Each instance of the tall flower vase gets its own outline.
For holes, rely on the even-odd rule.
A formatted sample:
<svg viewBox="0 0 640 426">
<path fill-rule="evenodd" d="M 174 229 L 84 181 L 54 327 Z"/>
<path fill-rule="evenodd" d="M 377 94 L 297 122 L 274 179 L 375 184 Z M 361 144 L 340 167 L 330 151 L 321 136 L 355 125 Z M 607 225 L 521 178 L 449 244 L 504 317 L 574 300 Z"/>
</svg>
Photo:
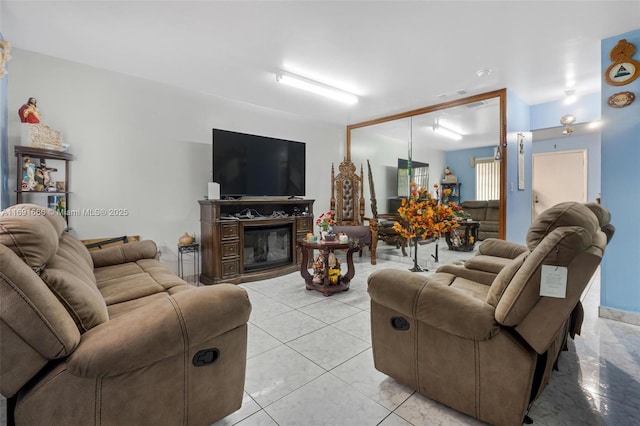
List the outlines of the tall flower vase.
<svg viewBox="0 0 640 426">
<path fill-rule="evenodd" d="M 418 238 L 416 237 L 413 239 L 414 243 L 414 263 L 413 267 L 409 269 L 412 272 L 424 272 L 428 271 L 428 269 L 424 269 L 419 265 L 417 260 L 418 244 Z"/>
</svg>

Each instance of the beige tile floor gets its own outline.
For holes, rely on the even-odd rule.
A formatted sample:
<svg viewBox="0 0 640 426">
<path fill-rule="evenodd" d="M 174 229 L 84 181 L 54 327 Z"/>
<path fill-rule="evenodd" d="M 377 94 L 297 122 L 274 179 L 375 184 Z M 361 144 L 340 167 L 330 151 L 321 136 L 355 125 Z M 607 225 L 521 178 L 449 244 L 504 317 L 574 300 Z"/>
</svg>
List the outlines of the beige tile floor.
<svg viewBox="0 0 640 426">
<path fill-rule="evenodd" d="M 368 274 L 381 268 L 406 269 L 411 266 L 411 260 L 397 255 L 398 251 L 383 247 L 379 251 L 377 266 L 371 266 L 367 255 L 356 259 L 356 274 L 349 291 L 326 297 L 316 291 L 307 291 L 298 272 L 274 279 L 242 284 L 249 294 L 253 305 L 249 326 L 247 372 L 244 401 L 242 409 L 215 424 L 244 426 L 261 425 L 383 425 L 473 425 L 482 423 L 416 393 L 376 370 L 372 361 L 369 315 L 369 298 L 365 288 Z M 640 327 L 598 318 L 599 280 L 597 275 L 584 295 L 585 319 L 582 335 L 570 342 L 569 350 L 561 355 L 558 371 L 554 372 L 551 382 L 529 413 L 536 425 L 640 425 Z M 433 243 L 419 248 L 420 265 L 429 267 L 431 273 L 442 263 L 470 257 L 472 253 L 450 252 L 440 245 L 440 262 L 436 264 L 430 256 L 434 251 Z"/>
<path fill-rule="evenodd" d="M 412 265 L 411 259 L 401 257 L 398 250 L 382 246 L 379 250 L 377 266 L 370 265 L 367 254 L 356 260 L 356 275 L 348 291 L 325 297 L 318 292 L 306 290 L 298 272 L 270 280 L 241 284 L 248 291 L 253 307 L 249 325 L 247 370 L 244 401 L 241 409 L 215 424 L 244 426 L 261 425 L 330 425 L 334 426 L 465 425 L 482 424 L 476 420 L 422 396 L 374 369 L 372 360 L 369 318 L 369 299 L 366 289 L 366 279 L 374 270 L 385 268 L 406 269 Z M 640 425 L 640 327 L 605 319 L 598 318 L 599 280 L 597 275 L 584 295 L 585 319 L 581 335 L 569 343 L 569 351 L 561 354 L 558 371 L 554 372 L 551 382 L 529 413 L 535 425 Z M 419 247 L 420 264 L 429 268 L 431 273 L 439 265 L 433 261 L 434 244 Z M 440 264 L 469 257 L 472 253 L 450 252 L 440 245 Z M 5 400 L 0 397 L 0 424 L 6 424 Z"/>
</svg>

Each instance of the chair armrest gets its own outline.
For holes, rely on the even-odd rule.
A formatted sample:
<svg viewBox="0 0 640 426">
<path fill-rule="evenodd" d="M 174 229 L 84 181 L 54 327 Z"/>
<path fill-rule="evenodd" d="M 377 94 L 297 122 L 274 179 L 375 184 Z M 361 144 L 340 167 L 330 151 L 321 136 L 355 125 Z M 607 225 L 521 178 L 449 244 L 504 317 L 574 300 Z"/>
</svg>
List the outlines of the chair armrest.
<svg viewBox="0 0 640 426">
<path fill-rule="evenodd" d="M 134 242 L 89 252 L 91 256 L 95 268 L 108 266 L 136 261 L 142 259 L 154 259 L 157 255 L 157 246 L 152 240 L 145 240 L 144 241 Z"/>
<path fill-rule="evenodd" d="M 396 311 L 408 317 L 424 323 L 448 333 L 464 338 L 478 340 L 486 340 L 498 334 L 501 329 L 495 318 L 495 308 L 488 304 L 458 289 L 448 286 L 456 277 L 450 274 L 440 273 L 429 276 L 421 276 L 407 271 L 387 270 L 380 270 L 371 274 L 368 280 L 368 290 L 372 301 Z"/>
<path fill-rule="evenodd" d="M 494 275 L 494 278 L 505 267 L 510 264 L 512 260 L 524 253 L 530 251 L 527 247 L 522 245 L 498 239 L 490 238 L 483 241 L 478 250 L 477 254 L 466 261 L 464 265 L 466 269 L 486 272 Z"/>
<path fill-rule="evenodd" d="M 459 278 L 463 278 L 489 286 L 493 283 L 498 273 L 477 269 L 467 268 L 466 265 L 446 264 L 439 267 L 436 271 L 436 273 L 446 273 L 451 274 Z"/>
<path fill-rule="evenodd" d="M 481 243 L 478 249 L 478 253 L 482 255 L 499 257 L 503 258 L 514 259 L 524 252 L 530 250 L 526 246 L 503 240 L 492 238 L 488 238 Z"/>
<path fill-rule="evenodd" d="M 251 307 L 246 291 L 240 287 L 230 284 L 220 284 L 215 286 L 194 288 L 176 293 L 119 316 L 95 327 L 84 334 L 78 347 L 69 357 L 67 367 L 72 374 L 82 377 L 99 377 L 116 375 L 135 370 L 173 356 L 188 352 L 188 347 L 196 347 L 203 342 L 247 323 L 251 311 Z"/>
</svg>

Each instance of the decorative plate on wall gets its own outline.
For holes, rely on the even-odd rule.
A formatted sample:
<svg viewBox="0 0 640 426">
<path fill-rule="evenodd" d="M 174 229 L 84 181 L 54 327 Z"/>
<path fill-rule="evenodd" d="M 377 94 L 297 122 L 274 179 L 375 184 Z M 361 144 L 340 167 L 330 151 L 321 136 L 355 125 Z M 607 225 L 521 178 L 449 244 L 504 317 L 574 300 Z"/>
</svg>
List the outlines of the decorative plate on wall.
<svg viewBox="0 0 640 426">
<path fill-rule="evenodd" d="M 636 50 L 634 45 L 626 41 L 626 39 L 621 39 L 611 51 L 609 57 L 613 63 L 609 66 L 605 72 L 604 78 L 608 84 L 616 86 L 626 85 L 630 83 L 640 76 L 640 62 L 637 61 L 631 58 Z"/>
<path fill-rule="evenodd" d="M 615 108 L 622 108 L 627 106 L 631 104 L 635 99 L 635 95 L 631 92 L 628 91 L 624 92 L 620 92 L 613 95 L 608 98 L 608 106 Z"/>
</svg>

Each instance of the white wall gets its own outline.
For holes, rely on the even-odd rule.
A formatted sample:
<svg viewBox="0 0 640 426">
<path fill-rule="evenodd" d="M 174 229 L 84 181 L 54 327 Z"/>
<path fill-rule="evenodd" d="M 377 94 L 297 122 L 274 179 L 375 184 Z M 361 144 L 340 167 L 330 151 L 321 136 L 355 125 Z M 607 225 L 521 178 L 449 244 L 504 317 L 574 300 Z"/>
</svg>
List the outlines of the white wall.
<svg viewBox="0 0 640 426">
<path fill-rule="evenodd" d="M 367 171 L 366 161 L 369 160 L 371 165 L 375 188 L 378 213 L 396 213 L 388 210 L 388 199 L 397 197 L 397 171 L 398 159 L 408 159 L 408 141 L 399 140 L 376 134 L 375 129 L 371 130 L 366 127 L 352 130 L 351 137 L 351 160 L 358 167 L 357 172 L 360 173 L 360 164 L 364 165 L 364 175 L 365 216 L 372 217 L 370 202 L 370 192 Z M 429 163 L 429 192 L 434 192 L 433 184 L 441 182 L 443 172 L 446 166 L 445 162 L 446 152 L 430 148 L 424 144 L 414 143 L 412 157 L 414 161 Z"/>
<path fill-rule="evenodd" d="M 177 239 L 186 231 L 200 233 L 198 200 L 207 194 L 207 182 L 211 179 L 212 157 L 212 127 L 306 142 L 307 146 L 306 198 L 315 199 L 314 211 L 319 212 L 329 208 L 329 175 L 331 162 L 340 160 L 344 155 L 344 127 L 321 124 L 293 115 L 252 105 L 186 91 L 152 82 L 14 48 L 8 92 L 10 163 L 10 188 L 14 188 L 15 164 L 13 160 L 13 145 L 19 143 L 20 127 L 17 110 L 30 96 L 37 97 L 43 123 L 61 130 L 64 143 L 69 143 L 75 159 L 71 164 L 71 192 L 69 203 L 71 209 L 106 208 L 121 208 L 130 210 L 126 217 L 73 217 L 70 221 L 73 233 L 81 239 L 126 235 L 139 235 L 143 238 L 155 240 L 163 249 L 163 258 L 175 259 Z"/>
</svg>

